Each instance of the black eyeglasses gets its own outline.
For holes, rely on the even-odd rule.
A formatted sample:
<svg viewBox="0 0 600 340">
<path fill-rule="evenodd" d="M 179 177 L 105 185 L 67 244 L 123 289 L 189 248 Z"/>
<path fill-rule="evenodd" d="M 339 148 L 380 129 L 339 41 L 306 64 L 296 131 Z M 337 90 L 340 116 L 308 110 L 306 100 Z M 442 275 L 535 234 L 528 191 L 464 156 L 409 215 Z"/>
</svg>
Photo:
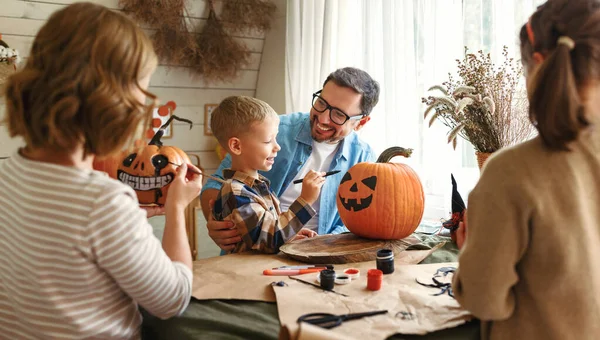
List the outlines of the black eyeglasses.
<svg viewBox="0 0 600 340">
<path fill-rule="evenodd" d="M 317 112 L 321 113 L 329 109 L 330 115 L 330 120 L 334 123 L 338 125 L 343 125 L 349 120 L 357 120 L 361 119 L 366 115 L 362 114 L 355 116 L 350 116 L 341 110 L 337 108 L 332 106 L 325 100 L 319 95 L 323 91 L 321 90 L 314 93 L 313 96 L 312 106 Z"/>
</svg>

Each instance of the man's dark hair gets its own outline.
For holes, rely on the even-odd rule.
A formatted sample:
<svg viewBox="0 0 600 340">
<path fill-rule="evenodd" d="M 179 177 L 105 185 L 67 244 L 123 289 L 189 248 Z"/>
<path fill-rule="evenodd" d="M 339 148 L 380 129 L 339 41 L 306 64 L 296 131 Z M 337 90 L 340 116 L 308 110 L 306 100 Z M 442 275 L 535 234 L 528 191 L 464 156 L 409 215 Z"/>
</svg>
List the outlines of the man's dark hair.
<svg viewBox="0 0 600 340">
<path fill-rule="evenodd" d="M 378 102 L 380 90 L 379 84 L 365 71 L 351 67 L 346 67 L 338 69 L 330 74 L 324 82 L 323 87 L 330 81 L 333 81 L 336 85 L 350 88 L 362 95 L 361 102 L 361 113 L 364 115 L 369 115 L 374 107 Z"/>
</svg>

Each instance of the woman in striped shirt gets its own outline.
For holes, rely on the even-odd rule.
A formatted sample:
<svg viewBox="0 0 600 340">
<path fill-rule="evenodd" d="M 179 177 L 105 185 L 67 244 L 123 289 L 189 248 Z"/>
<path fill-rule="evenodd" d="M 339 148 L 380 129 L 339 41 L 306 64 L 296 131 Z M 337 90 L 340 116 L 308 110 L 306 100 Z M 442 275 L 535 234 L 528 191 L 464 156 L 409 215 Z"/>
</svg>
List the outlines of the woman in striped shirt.
<svg viewBox="0 0 600 340">
<path fill-rule="evenodd" d="M 202 188 L 199 176 L 186 179 L 187 165 L 181 166 L 171 185 L 165 209 L 166 223 L 162 245 L 153 235 L 152 229 L 131 188 L 92 169 L 93 157 L 113 154 L 130 145 L 150 120 L 152 107 L 143 104 L 148 97 L 155 101 L 156 97 L 146 90 L 157 62 L 150 40 L 132 21 L 120 14 L 90 3 L 75 3 L 53 14 L 37 35 L 25 67 L 8 80 L 5 90 L 8 130 L 11 137 L 22 137 L 27 144 L 0 165 L 0 338 L 22 339 L 83 338 L 122 339 L 139 338 L 141 320 L 138 304 L 157 317 L 166 318 L 182 313 L 189 301 L 192 287 L 191 255 L 185 230 L 184 209 Z"/>
</svg>

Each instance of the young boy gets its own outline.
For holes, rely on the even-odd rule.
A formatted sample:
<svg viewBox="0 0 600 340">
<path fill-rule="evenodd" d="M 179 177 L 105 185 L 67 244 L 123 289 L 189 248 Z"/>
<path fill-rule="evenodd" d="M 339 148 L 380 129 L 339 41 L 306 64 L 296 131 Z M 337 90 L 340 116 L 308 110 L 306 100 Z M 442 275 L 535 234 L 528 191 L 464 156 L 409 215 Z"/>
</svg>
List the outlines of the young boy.
<svg viewBox="0 0 600 340">
<path fill-rule="evenodd" d="M 216 220 L 222 221 L 231 220 L 240 232 L 242 240 L 236 246 L 232 252 L 255 250 L 266 253 L 277 253 L 280 246 L 287 241 L 316 236 L 316 232 L 302 227 L 315 215 L 315 211 L 311 206 L 317 199 L 325 179 L 322 173 L 311 170 L 303 180 L 301 194 L 286 212 L 281 212 L 276 195 L 271 191 L 269 181 L 257 171 L 270 171 L 280 147 L 276 140 L 279 123 L 278 114 L 266 103 L 254 98 L 242 96 L 232 96 L 223 100 L 213 112 L 211 118 L 211 129 L 222 147 L 230 153 L 232 160 L 231 168 L 224 171 L 223 175 L 226 180 L 221 189 L 213 207 L 213 213 Z"/>
</svg>

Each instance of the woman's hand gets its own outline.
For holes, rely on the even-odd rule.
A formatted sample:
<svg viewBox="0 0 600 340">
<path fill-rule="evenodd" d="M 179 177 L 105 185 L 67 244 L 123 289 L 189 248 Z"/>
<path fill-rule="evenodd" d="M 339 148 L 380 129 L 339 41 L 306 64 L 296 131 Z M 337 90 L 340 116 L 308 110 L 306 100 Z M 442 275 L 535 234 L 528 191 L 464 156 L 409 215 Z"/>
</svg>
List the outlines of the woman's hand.
<svg viewBox="0 0 600 340">
<path fill-rule="evenodd" d="M 467 212 L 466 209 L 463 217 L 463 221 L 459 223 L 459 227 L 456 231 L 456 242 L 459 249 L 463 249 L 462 248 L 467 239 Z"/>
<path fill-rule="evenodd" d="M 165 205 L 168 209 L 169 206 L 177 207 L 184 210 L 194 198 L 198 197 L 202 188 L 202 178 L 200 169 L 190 164 L 182 163 L 177 169 L 177 173 L 169 187 L 167 199 Z"/>
<path fill-rule="evenodd" d="M 147 214 L 147 218 L 149 218 L 155 216 L 163 215 L 165 214 L 165 210 L 164 206 L 155 205 L 153 206 L 141 206 L 139 207 L 145 210 Z"/>
</svg>

